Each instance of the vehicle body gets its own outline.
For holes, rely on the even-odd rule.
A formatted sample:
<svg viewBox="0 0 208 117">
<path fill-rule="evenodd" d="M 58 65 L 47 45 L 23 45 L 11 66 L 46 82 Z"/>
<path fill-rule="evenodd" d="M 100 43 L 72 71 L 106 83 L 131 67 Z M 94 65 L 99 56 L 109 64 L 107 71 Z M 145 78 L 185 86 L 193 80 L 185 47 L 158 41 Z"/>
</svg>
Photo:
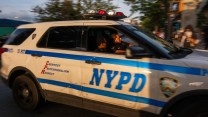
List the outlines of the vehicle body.
<svg viewBox="0 0 208 117">
<path fill-rule="evenodd" d="M 180 49 L 165 41 L 129 24 L 118 21 L 94 20 L 84 20 L 82 21 L 71 21 L 51 22 L 31 24 L 19 26 L 4 46 L 5 52 L 1 54 L 2 60 L 1 75 L 3 78 L 13 90 L 13 94 L 18 105 L 25 110 L 32 110 L 36 108 L 42 97 L 45 100 L 66 104 L 119 116 L 144 116 L 148 115 L 155 116 L 166 116 L 170 115 L 175 117 L 181 115 L 187 116 L 196 114 L 200 115 L 207 111 L 208 81 L 207 83 L 208 67 L 206 52 L 196 50 L 192 51 L 188 49 Z M 97 41 L 98 38 L 103 38 L 103 33 L 110 34 L 112 30 L 117 31 L 126 42 L 133 43 L 134 46 L 127 47 L 126 55 L 104 52 L 100 52 L 96 51 Z M 205 110 L 198 108 L 204 106 Z M 200 111 L 193 111 L 198 109 Z"/>
</svg>

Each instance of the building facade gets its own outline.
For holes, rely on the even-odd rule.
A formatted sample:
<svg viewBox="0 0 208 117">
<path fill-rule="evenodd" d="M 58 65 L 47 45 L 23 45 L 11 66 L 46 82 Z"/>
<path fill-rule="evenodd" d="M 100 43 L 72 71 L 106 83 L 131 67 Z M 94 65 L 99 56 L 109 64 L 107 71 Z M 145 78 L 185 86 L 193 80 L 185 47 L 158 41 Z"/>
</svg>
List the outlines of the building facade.
<svg viewBox="0 0 208 117">
<path fill-rule="evenodd" d="M 197 30 L 199 28 L 198 26 L 198 22 L 199 18 L 198 15 L 201 11 L 206 5 L 208 0 L 181 0 L 181 1 L 183 5 L 183 7 L 182 5 L 183 9 L 181 13 L 181 28 L 185 28 L 186 26 L 190 25 L 195 29 Z"/>
</svg>

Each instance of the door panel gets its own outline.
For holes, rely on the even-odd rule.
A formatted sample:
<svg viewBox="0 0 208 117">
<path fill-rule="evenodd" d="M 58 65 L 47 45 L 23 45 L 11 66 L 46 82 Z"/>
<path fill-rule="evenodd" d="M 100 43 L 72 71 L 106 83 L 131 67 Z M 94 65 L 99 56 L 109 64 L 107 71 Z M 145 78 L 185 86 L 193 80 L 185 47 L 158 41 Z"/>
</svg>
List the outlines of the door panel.
<svg viewBox="0 0 208 117">
<path fill-rule="evenodd" d="M 81 97 L 82 93 L 81 88 L 82 90 L 81 81 L 81 75 L 80 60 L 79 54 L 81 54 L 80 49 L 81 51 L 82 45 L 82 26 L 81 28 L 82 23 L 78 23 L 77 26 L 56 26 L 49 28 L 46 32 L 37 43 L 33 49 L 29 50 L 26 51 L 26 54 L 30 55 L 30 56 L 27 61 L 28 65 L 27 67 L 35 74 L 41 84 L 41 85 L 45 90 L 49 90 L 57 92 L 64 93 L 72 95 Z"/>
<path fill-rule="evenodd" d="M 101 51 L 100 52 L 98 47 L 98 52 L 89 52 L 84 55 L 90 56 L 86 61 L 81 64 L 82 69 L 83 97 L 87 99 L 108 103 L 134 109 L 141 109 L 140 105 L 141 103 L 148 104 L 150 99 L 143 97 L 142 93 L 146 85 L 148 73 L 143 73 L 140 68 L 140 62 L 136 59 L 126 59 L 125 54 L 125 49 L 130 46 L 138 46 L 138 43 L 133 40 L 123 33 L 115 28 L 109 27 L 99 26 L 101 27 L 89 27 L 88 33 L 90 37 L 89 40 L 93 38 L 95 40 L 92 42 L 96 42 L 97 46 L 102 44 L 107 46 L 102 46 Z M 98 41 L 103 40 L 105 41 Z M 92 45 L 92 43 L 89 44 Z"/>
<path fill-rule="evenodd" d="M 143 84 L 145 79 L 140 79 L 144 77 L 143 76 L 139 76 L 137 68 L 123 65 L 124 59 L 125 59 L 123 55 L 114 55 L 114 58 L 111 58 L 112 54 L 96 54 L 96 58 L 95 56 L 90 60 L 93 60 L 97 62 L 99 62 L 99 64 L 87 63 L 83 62 L 82 64 L 82 68 L 83 90 L 83 97 L 89 99 L 107 103 L 111 104 L 120 105 L 125 107 L 134 108 L 137 106 L 135 102 L 136 102 L 138 98 L 138 94 L 140 91 L 139 86 L 142 90 L 143 86 Z M 135 65 L 131 64 L 136 67 L 136 63 Z M 92 54 L 89 55 L 93 55 L 93 52 Z"/>
<path fill-rule="evenodd" d="M 32 50 L 28 51 L 28 54 L 31 54 L 31 56 L 28 60 L 28 67 L 36 76 L 41 84 L 41 85 L 45 90 L 49 90 L 75 95 L 81 97 L 81 73 L 80 62 L 79 60 L 71 59 L 69 58 L 73 55 L 78 53 L 80 52 L 68 51 L 60 50 L 57 54 L 54 49 L 39 49 L 39 51 L 34 51 Z M 33 53 L 37 53 L 38 54 L 43 56 L 41 57 L 36 57 L 32 56 Z"/>
</svg>

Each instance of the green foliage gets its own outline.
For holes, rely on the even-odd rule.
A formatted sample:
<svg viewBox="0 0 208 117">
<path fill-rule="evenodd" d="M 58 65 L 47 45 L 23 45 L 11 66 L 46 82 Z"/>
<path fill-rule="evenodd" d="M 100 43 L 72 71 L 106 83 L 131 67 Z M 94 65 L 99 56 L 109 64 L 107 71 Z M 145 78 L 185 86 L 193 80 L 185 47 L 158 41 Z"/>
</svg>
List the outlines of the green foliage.
<svg viewBox="0 0 208 117">
<path fill-rule="evenodd" d="M 39 21 L 57 21 L 68 20 L 72 20 L 83 19 L 82 14 L 89 10 L 93 9 L 94 10 L 105 9 L 103 10 L 115 9 L 116 7 L 112 4 L 112 0 L 77 0 L 76 2 L 72 2 L 72 0 L 48 0 L 50 1 L 46 2 L 44 6 L 37 6 L 32 9 L 32 13 L 33 12 L 37 14 L 36 20 Z"/>
<path fill-rule="evenodd" d="M 32 13 L 33 12 L 37 14 L 37 18 L 35 18 L 39 21 L 53 21 L 70 20 L 77 19 L 80 17 L 76 17 L 76 14 L 79 12 L 73 8 L 73 5 L 71 1 L 65 1 L 61 2 L 60 0 L 49 0 L 45 5 L 44 7 L 38 6 L 37 5 L 34 9 L 33 7 Z"/>
<path fill-rule="evenodd" d="M 91 9 L 96 10 L 97 10 L 97 11 L 102 9 L 103 10 L 112 10 L 118 8 L 112 4 L 112 0 L 106 0 L 108 1 L 104 0 L 79 0 L 78 3 L 80 7 L 81 11 L 82 12 L 84 13 L 88 11 L 89 10 L 93 10 Z"/>
<path fill-rule="evenodd" d="M 164 27 L 164 23 L 166 18 L 165 5 L 167 1 L 168 0 L 125 0 L 127 4 L 131 6 L 131 12 L 134 13 L 139 11 L 142 15 L 140 20 L 143 22 L 141 23 L 143 27 L 149 29 L 149 30 L 153 30 L 155 26 L 160 27 Z"/>
</svg>

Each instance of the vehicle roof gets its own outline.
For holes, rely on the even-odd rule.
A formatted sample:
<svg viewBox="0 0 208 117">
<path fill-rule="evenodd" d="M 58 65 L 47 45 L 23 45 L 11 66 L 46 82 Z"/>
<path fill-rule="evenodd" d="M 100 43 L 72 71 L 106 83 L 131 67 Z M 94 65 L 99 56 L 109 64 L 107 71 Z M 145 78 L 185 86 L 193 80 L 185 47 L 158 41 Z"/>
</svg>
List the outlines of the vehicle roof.
<svg viewBox="0 0 208 117">
<path fill-rule="evenodd" d="M 83 23 L 86 23 L 86 25 L 120 25 L 119 21 L 107 20 L 72 20 L 68 21 L 61 21 L 45 22 L 35 23 L 22 25 L 17 28 L 27 28 L 40 27 L 44 27 L 42 26 L 47 27 L 58 26 L 73 25 L 71 26 L 76 25 L 83 25 Z"/>
</svg>

